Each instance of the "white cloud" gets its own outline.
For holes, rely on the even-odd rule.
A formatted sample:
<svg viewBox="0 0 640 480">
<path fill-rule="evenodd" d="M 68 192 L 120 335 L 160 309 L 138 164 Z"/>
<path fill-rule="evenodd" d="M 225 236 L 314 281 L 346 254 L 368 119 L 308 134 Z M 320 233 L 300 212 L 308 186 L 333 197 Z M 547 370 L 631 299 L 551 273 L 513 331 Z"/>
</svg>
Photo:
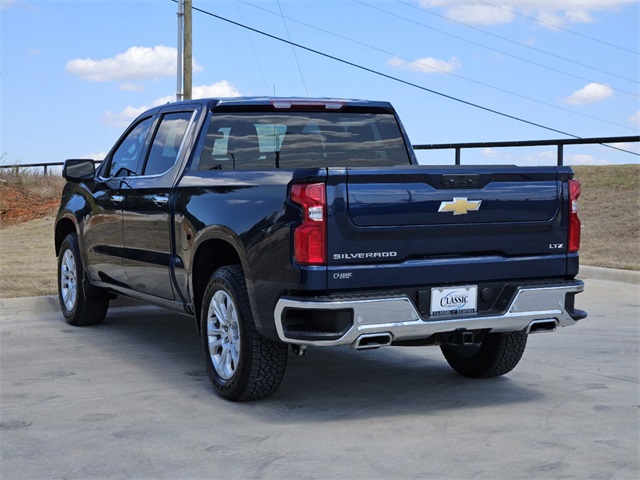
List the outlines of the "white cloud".
<svg viewBox="0 0 640 480">
<path fill-rule="evenodd" d="M 496 158 L 500 156 L 500 155 L 496 149 L 492 148 L 485 148 L 480 151 L 481 156 L 485 157 L 486 158 Z"/>
<path fill-rule="evenodd" d="M 397 68 L 401 68 L 424 73 L 451 73 L 461 66 L 459 59 L 453 56 L 450 60 L 445 60 L 428 57 L 423 58 L 412 61 L 406 61 L 398 57 L 393 57 L 387 61 L 387 65 Z"/>
<path fill-rule="evenodd" d="M 176 75 L 177 69 L 177 48 L 159 45 L 152 47 L 141 47 L 137 46 L 131 47 L 123 53 L 118 54 L 110 58 L 99 60 L 87 58 L 70 60 L 66 65 L 66 71 L 86 80 L 97 82 L 128 81 L 158 79 L 162 77 Z M 193 60 L 193 71 L 199 71 L 203 69 Z"/>
<path fill-rule="evenodd" d="M 148 109 L 160 105 L 175 101 L 175 95 L 168 95 L 155 100 L 149 105 L 145 105 L 138 107 L 128 106 L 118 113 L 107 111 L 102 119 L 104 123 L 111 126 L 124 127 L 128 125 L 138 116 Z M 229 81 L 223 80 L 222 81 L 209 85 L 194 86 L 192 89 L 192 98 L 196 99 L 200 98 L 219 97 L 236 97 L 242 95 Z"/>
<path fill-rule="evenodd" d="M 206 98 L 229 97 L 236 97 L 241 96 L 240 92 L 230 83 L 223 79 L 222 81 L 209 85 L 196 86 L 192 87 L 192 99 Z M 175 101 L 175 96 L 171 95 L 156 99 L 151 106 L 156 106 Z"/>
<path fill-rule="evenodd" d="M 576 91 L 571 95 L 565 99 L 565 103 L 572 105 L 579 105 L 592 103 L 606 99 L 613 96 L 613 90 L 608 85 L 596 83 L 589 83 L 579 90 Z"/>
<path fill-rule="evenodd" d="M 0 10 L 7 10 L 11 8 L 16 7 L 31 13 L 37 13 L 38 9 L 31 4 L 23 0 L 0 0 Z"/>
<path fill-rule="evenodd" d="M 142 91 L 144 90 L 144 86 L 139 84 L 131 83 L 124 83 L 119 86 L 120 91 L 121 90 L 128 91 L 133 91 L 137 92 Z"/>
<path fill-rule="evenodd" d="M 553 165 L 557 164 L 557 150 L 546 150 L 541 152 L 527 154 L 521 157 L 521 162 L 526 165 Z"/>
<path fill-rule="evenodd" d="M 500 165 L 501 164 L 511 164 L 529 166 L 552 165 L 556 165 L 557 161 L 557 150 L 536 150 L 525 152 L 519 148 L 515 149 L 495 148 L 484 148 L 479 151 L 480 157 L 485 159 L 489 159 L 488 164 Z M 474 162 L 468 162 L 477 164 L 481 163 L 488 163 L 485 160 L 478 159 Z M 465 163 L 463 151 L 463 164 Z"/>
<path fill-rule="evenodd" d="M 545 27 L 554 29 L 554 26 L 561 26 L 564 22 L 563 16 L 559 14 L 554 11 L 544 10 L 544 9 L 538 11 L 536 15 L 537 19 L 542 22 Z"/>
<path fill-rule="evenodd" d="M 640 155 L 640 144 L 637 142 L 620 142 L 622 143 L 613 144 L 614 146 L 624 150 L 630 151 Z"/>
<path fill-rule="evenodd" d="M 454 5 L 447 10 L 447 17 L 452 20 L 477 25 L 492 25 L 509 23 L 514 20 L 516 15 L 512 12 L 487 5 L 471 4 L 463 4 L 461 5 Z"/>
<path fill-rule="evenodd" d="M 593 21 L 592 12 L 603 10 L 616 10 L 625 5 L 636 3 L 637 0 L 518 0 L 491 0 L 492 5 L 480 4 L 473 0 L 420 0 L 420 5 L 424 8 L 440 8 L 444 10 L 444 15 L 451 20 L 474 25 L 489 25 L 509 23 L 515 20 L 517 16 L 514 12 L 535 17 L 539 20 L 559 27 L 565 23 L 588 23 Z"/>
<path fill-rule="evenodd" d="M 106 112 L 103 118 L 103 122 L 108 125 L 113 126 L 120 127 L 124 127 L 128 125 L 134 119 L 141 114 L 150 107 L 146 106 L 137 107 L 127 106 L 122 111 L 117 113 L 113 113 L 110 111 Z"/>
<path fill-rule="evenodd" d="M 602 159 L 597 158 L 592 155 L 588 154 L 570 154 L 565 156 L 565 164 L 570 165 L 609 165 L 614 163 L 607 159 Z"/>
<path fill-rule="evenodd" d="M 11 7 L 17 3 L 17 0 L 0 0 L 0 9 L 7 9 Z"/>
<path fill-rule="evenodd" d="M 628 120 L 632 123 L 640 125 L 640 110 L 634 114 L 629 117 Z"/>
<path fill-rule="evenodd" d="M 386 62 L 390 66 L 398 68 L 403 67 L 406 63 L 406 61 L 398 57 L 393 57 Z"/>
<path fill-rule="evenodd" d="M 487 148 L 480 151 L 481 156 L 490 159 L 491 164 L 513 164 L 523 166 L 530 166 L 553 165 L 557 164 L 557 149 L 537 151 L 529 151 L 522 154 L 520 149 L 510 150 Z M 617 163 L 607 158 L 589 154 L 579 153 L 573 154 L 565 152 L 564 159 L 564 165 L 608 165 Z M 616 144 L 615 146 L 629 150 L 634 151 L 633 147 L 629 148 L 625 148 L 625 144 Z"/>
<path fill-rule="evenodd" d="M 73 158 L 82 159 L 90 159 L 98 161 L 102 161 L 106 156 L 108 152 L 96 152 L 92 153 L 84 154 L 73 157 Z"/>
<path fill-rule="evenodd" d="M 589 23 L 593 22 L 593 17 L 586 10 L 582 9 L 577 9 L 573 10 L 567 10 L 566 15 L 567 20 L 572 23 Z"/>
<path fill-rule="evenodd" d="M 196 99 L 200 98 L 219 97 L 237 97 L 241 95 L 239 91 L 230 83 L 225 80 L 209 85 L 196 86 L 192 88 L 192 98 Z"/>
</svg>

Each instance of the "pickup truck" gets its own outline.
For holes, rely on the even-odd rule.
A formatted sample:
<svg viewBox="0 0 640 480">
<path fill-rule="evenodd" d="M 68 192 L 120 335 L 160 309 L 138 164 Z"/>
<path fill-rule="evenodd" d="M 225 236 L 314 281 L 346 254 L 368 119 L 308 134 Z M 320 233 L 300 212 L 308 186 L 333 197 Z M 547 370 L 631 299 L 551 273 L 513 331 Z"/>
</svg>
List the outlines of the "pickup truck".
<svg viewBox="0 0 640 480">
<path fill-rule="evenodd" d="M 575 308 L 574 298 L 585 286 L 577 277 L 580 224 L 576 209 L 580 186 L 569 167 L 459 166 L 419 165 L 403 126 L 391 105 L 385 102 L 325 99 L 237 98 L 186 101 L 163 105 L 144 112 L 127 129 L 97 169 L 93 160 L 67 159 L 63 171 L 66 183 L 55 223 L 55 250 L 58 258 L 59 296 L 63 315 L 71 325 L 96 325 L 104 320 L 110 300 L 121 294 L 193 316 L 199 332 L 207 371 L 216 392 L 233 401 L 264 399 L 282 383 L 289 349 L 301 356 L 308 346 L 371 349 L 386 346 L 439 346 L 452 369 L 469 378 L 493 377 L 509 373 L 520 361 L 529 335 L 575 324 L 587 314 Z"/>
</svg>

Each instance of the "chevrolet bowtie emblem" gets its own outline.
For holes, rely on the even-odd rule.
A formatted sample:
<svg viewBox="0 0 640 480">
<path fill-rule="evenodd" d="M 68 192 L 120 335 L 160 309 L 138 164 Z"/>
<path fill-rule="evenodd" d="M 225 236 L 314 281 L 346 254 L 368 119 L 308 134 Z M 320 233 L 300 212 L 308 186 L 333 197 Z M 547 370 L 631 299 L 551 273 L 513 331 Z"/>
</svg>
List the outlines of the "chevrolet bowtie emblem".
<svg viewBox="0 0 640 480">
<path fill-rule="evenodd" d="M 452 201 L 446 201 L 441 203 L 438 212 L 453 212 L 453 215 L 462 215 L 466 214 L 470 211 L 478 211 L 482 202 L 483 201 L 470 201 L 465 197 L 454 197 Z"/>
</svg>

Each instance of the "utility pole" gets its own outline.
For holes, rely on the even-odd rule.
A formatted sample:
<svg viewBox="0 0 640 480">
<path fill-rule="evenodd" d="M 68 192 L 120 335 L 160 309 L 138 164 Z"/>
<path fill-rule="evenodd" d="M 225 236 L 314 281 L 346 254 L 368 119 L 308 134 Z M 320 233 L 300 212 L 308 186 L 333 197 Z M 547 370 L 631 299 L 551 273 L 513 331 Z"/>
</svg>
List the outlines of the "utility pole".
<svg viewBox="0 0 640 480">
<path fill-rule="evenodd" d="M 184 58 L 183 62 L 184 74 L 184 83 L 183 100 L 192 100 L 192 0 L 184 0 Z"/>
<path fill-rule="evenodd" d="M 178 0 L 178 28 L 177 51 L 177 88 L 176 97 L 177 101 L 184 100 L 190 100 L 192 97 L 192 0 Z"/>
<path fill-rule="evenodd" d="M 177 14 L 178 20 L 177 57 L 177 79 L 176 100 L 178 101 L 182 100 L 183 94 L 182 82 L 183 76 L 183 33 L 184 11 L 184 0 L 178 0 L 178 10 Z"/>
</svg>

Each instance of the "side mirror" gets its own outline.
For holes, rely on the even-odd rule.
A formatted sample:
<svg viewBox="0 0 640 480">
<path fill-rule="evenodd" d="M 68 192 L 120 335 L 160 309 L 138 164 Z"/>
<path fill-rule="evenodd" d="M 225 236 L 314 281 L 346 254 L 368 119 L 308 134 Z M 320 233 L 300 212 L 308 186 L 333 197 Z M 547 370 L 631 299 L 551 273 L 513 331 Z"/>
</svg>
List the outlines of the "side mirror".
<svg viewBox="0 0 640 480">
<path fill-rule="evenodd" d="M 63 168 L 62 175 L 67 181 L 76 182 L 89 181 L 95 179 L 95 163 L 93 160 L 85 159 L 70 159 L 65 161 Z"/>
</svg>

